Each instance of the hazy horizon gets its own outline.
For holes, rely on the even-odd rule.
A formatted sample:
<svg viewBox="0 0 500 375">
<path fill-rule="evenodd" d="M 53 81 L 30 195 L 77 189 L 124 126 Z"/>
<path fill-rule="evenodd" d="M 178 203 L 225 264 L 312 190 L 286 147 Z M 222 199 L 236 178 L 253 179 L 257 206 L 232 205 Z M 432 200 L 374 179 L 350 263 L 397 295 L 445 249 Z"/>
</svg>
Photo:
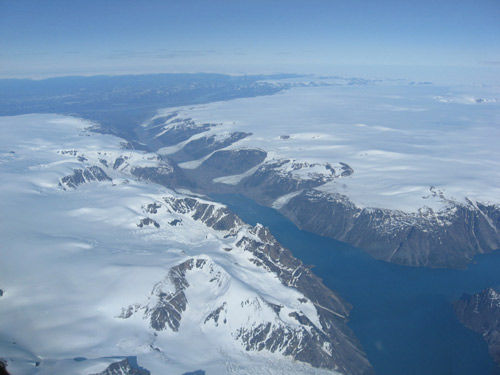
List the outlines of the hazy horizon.
<svg viewBox="0 0 500 375">
<path fill-rule="evenodd" d="M 276 1 L 272 2 L 216 1 L 208 3 L 200 1 L 173 2 L 169 1 L 150 1 L 138 3 L 126 1 L 76 1 L 72 2 L 54 1 L 47 3 L 24 1 L 0 1 L 0 38 L 2 47 L 0 73 L 1 78 L 40 78 L 71 75 L 170 73 L 188 73 L 201 72 L 235 74 L 298 73 L 353 75 L 377 78 L 405 78 L 417 80 L 462 80 L 466 83 L 497 83 L 500 71 L 500 4 L 496 1 L 424 1 L 416 3 L 387 0 L 378 2 L 352 1 L 347 3 L 336 1 Z"/>
</svg>

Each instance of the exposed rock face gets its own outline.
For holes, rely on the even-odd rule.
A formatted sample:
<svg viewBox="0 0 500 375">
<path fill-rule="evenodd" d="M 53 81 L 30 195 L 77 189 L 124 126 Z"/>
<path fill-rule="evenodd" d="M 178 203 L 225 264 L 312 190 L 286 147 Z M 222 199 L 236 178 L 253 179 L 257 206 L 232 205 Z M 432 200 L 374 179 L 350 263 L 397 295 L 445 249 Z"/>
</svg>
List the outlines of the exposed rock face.
<svg viewBox="0 0 500 375">
<path fill-rule="evenodd" d="M 200 175 L 204 176 L 208 179 L 211 179 L 223 176 L 235 175 L 243 173 L 255 166 L 263 162 L 267 155 L 267 153 L 261 150 L 253 149 L 239 149 L 237 150 L 223 150 L 215 152 L 196 169 L 194 173 L 198 174 L 197 179 L 200 179 Z"/>
<path fill-rule="evenodd" d="M 328 163 L 323 164 L 303 162 L 294 160 L 284 159 L 273 159 L 268 161 L 258 168 L 256 172 L 241 180 L 238 186 L 242 193 L 254 197 L 259 201 L 269 205 L 276 199 L 281 196 L 294 192 L 319 186 L 334 179 L 339 176 L 340 168 L 336 169 Z"/>
<path fill-rule="evenodd" d="M 155 285 L 146 303 L 138 303 L 122 309 L 120 317 L 125 319 L 139 313 L 154 330 L 160 332 L 166 330 L 182 333 L 182 323 L 190 305 L 192 310 L 201 311 L 194 300 L 189 300 L 189 292 L 196 289 L 196 295 L 207 295 L 208 304 L 202 304 L 204 312 L 199 323 L 209 329 L 220 329 L 221 334 L 230 332 L 232 339 L 240 343 L 245 350 L 276 352 L 316 367 L 335 370 L 345 374 L 372 374 L 372 369 L 354 336 L 346 324 L 350 306 L 322 284 L 321 280 L 314 275 L 310 269 L 277 242 L 267 228 L 260 225 L 251 228 L 225 207 L 192 198 L 164 197 L 164 204 L 169 211 L 188 216 L 223 234 L 224 238 L 232 241 L 231 253 L 238 252 L 242 258 L 238 262 L 247 262 L 274 275 L 282 285 L 300 292 L 299 305 L 314 307 L 316 319 L 299 309 L 269 301 L 264 296 L 247 292 L 231 292 L 233 283 L 239 282 L 218 263 L 208 256 L 191 257 L 171 268 L 166 277 Z"/>
<path fill-rule="evenodd" d="M 178 331 L 183 310 L 185 311 L 187 304 L 187 300 L 184 291 L 189 285 L 186 279 L 186 272 L 196 268 L 202 268 L 205 264 L 207 260 L 199 259 L 191 259 L 183 263 L 172 268 L 169 272 L 167 282 L 173 284 L 174 290 L 170 293 L 163 291 L 164 283 L 157 284 L 154 288 L 152 294 L 157 297 L 157 302 L 153 306 L 145 308 L 145 316 L 150 318 L 151 327 L 156 330 L 163 330 L 167 327 L 174 331 Z"/>
<path fill-rule="evenodd" d="M 63 177 L 60 181 L 60 186 L 64 189 L 73 188 L 73 189 L 82 184 L 94 181 L 111 181 L 111 179 L 100 167 L 96 166 L 91 166 L 83 169 L 74 169 L 73 174 Z"/>
<path fill-rule="evenodd" d="M 136 225 L 141 228 L 145 226 L 150 226 L 152 225 L 157 228 L 160 228 L 160 224 L 154 220 L 150 218 L 144 218 L 140 220 L 140 222 Z"/>
<path fill-rule="evenodd" d="M 183 221 L 179 219 L 175 219 L 171 221 L 170 220 L 169 225 L 174 226 L 180 225 L 182 222 Z"/>
<path fill-rule="evenodd" d="M 174 113 L 169 115 L 157 117 L 147 130 L 150 140 L 148 143 L 156 149 L 160 147 L 168 147 L 179 143 L 185 141 L 195 135 L 206 131 L 217 125 L 208 123 L 201 124 L 195 123 L 191 118 L 178 118 L 176 113 Z M 159 133 L 155 135 L 154 133 Z"/>
<path fill-rule="evenodd" d="M 116 158 L 114 163 L 113 164 L 113 169 L 117 169 L 125 162 L 125 158 L 120 156 L 121 157 Z"/>
<path fill-rule="evenodd" d="M 73 189 L 82 184 L 94 181 L 111 181 L 110 176 L 128 177 L 129 178 L 134 177 L 140 180 L 146 180 L 169 187 L 186 186 L 191 186 L 191 182 L 186 177 L 183 171 L 178 167 L 176 163 L 162 156 L 155 154 L 132 150 L 126 153 L 121 154 L 117 154 L 115 150 L 111 152 L 107 151 L 88 151 L 82 152 L 78 150 L 59 150 L 60 154 L 73 157 L 82 164 L 82 168 L 74 169 L 73 174 L 63 177 L 60 182 L 60 186 L 64 189 L 72 188 Z M 98 162 L 101 166 L 97 166 Z"/>
<path fill-rule="evenodd" d="M 351 175 L 355 172 L 354 171 L 348 164 L 342 162 L 338 163 L 341 165 L 341 171 L 342 169 L 341 175 L 342 177 L 346 177 Z"/>
<path fill-rule="evenodd" d="M 422 210 L 417 213 L 408 213 L 400 211 L 380 209 L 364 209 L 356 207 L 346 196 L 323 193 L 316 190 L 307 190 L 290 199 L 280 210 L 298 226 L 303 229 L 350 243 L 367 251 L 375 258 L 406 265 L 441 267 L 463 267 L 477 254 L 491 251 L 500 248 L 500 209 L 494 205 L 488 206 L 474 203 L 462 204 L 452 203 L 443 211 Z"/>
<path fill-rule="evenodd" d="M 153 203 L 149 204 L 145 207 L 145 211 L 148 213 L 155 214 L 159 211 L 157 210 L 162 206 L 154 201 Z"/>
<path fill-rule="evenodd" d="M 174 164 L 166 160 L 162 160 L 159 166 L 149 167 L 131 167 L 131 174 L 140 179 L 158 183 L 168 187 L 185 186 L 189 187 L 191 184 L 189 180 L 184 176 L 184 172 Z"/>
<path fill-rule="evenodd" d="M 9 372 L 7 370 L 7 365 L 5 361 L 1 359 L 0 360 L 0 375 L 9 375 Z"/>
<path fill-rule="evenodd" d="M 317 327 L 305 316 L 296 311 L 289 314 L 302 325 L 299 330 L 284 327 L 274 327 L 270 324 L 262 325 L 250 330 L 242 330 L 238 333 L 246 345 L 247 350 L 253 349 L 258 350 L 266 349 L 271 351 L 280 350 L 298 360 L 310 363 L 317 367 L 335 368 L 337 365 L 349 374 L 349 364 L 345 362 L 345 358 L 352 358 L 353 352 L 358 350 L 352 341 L 346 341 L 345 338 L 352 335 L 344 324 L 348 315 L 349 307 L 337 296 L 323 285 L 319 279 L 305 266 L 278 243 L 267 229 L 261 226 L 255 226 L 254 231 L 256 238 L 242 238 L 237 245 L 242 247 L 253 254 L 255 263 L 268 269 L 277 275 L 283 284 L 297 289 L 317 307 L 317 311 L 320 317 L 321 327 Z"/>
<path fill-rule="evenodd" d="M 202 137 L 188 142 L 181 150 L 169 156 L 173 161 L 180 162 L 199 159 L 215 151 L 228 146 L 244 138 L 248 137 L 252 133 L 234 132 L 223 137 L 211 136 Z"/>
<path fill-rule="evenodd" d="M 138 366 L 135 357 L 128 357 L 120 361 L 110 364 L 104 371 L 94 374 L 90 375 L 150 375 L 149 371 Z"/>
<path fill-rule="evenodd" d="M 176 145 L 189 140 L 190 138 L 199 134 L 207 132 L 219 124 L 213 123 L 199 123 L 190 118 L 179 117 L 177 111 L 163 115 L 156 116 L 143 126 L 135 130 L 135 137 L 137 137 L 145 144 L 147 144 L 147 148 L 152 151 L 157 151 L 162 148 Z"/>
<path fill-rule="evenodd" d="M 218 231 L 227 231 L 232 233 L 234 231 L 244 224 L 242 220 L 228 209 L 224 207 L 219 207 L 213 204 L 201 201 L 197 199 L 188 197 L 181 199 L 166 197 L 165 200 L 169 207 L 176 212 L 184 214 L 189 214 L 193 219 L 202 221 L 205 225 Z"/>
<path fill-rule="evenodd" d="M 470 329 L 482 335 L 484 339 L 488 344 L 490 354 L 500 367 L 500 288 L 489 288 L 479 293 L 472 295 L 464 294 L 459 301 L 454 302 L 454 308 L 457 316 L 461 323 Z"/>
</svg>

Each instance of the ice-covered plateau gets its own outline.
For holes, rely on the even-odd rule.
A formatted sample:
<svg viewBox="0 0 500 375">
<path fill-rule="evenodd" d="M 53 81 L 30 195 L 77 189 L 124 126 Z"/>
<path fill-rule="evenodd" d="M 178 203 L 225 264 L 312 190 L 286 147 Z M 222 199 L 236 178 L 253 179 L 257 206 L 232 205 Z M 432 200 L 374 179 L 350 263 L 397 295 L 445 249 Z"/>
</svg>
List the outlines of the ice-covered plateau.
<svg viewBox="0 0 500 375">
<path fill-rule="evenodd" d="M 243 194 L 262 204 L 278 209 L 301 228 L 358 246 L 379 259 L 406 265 L 440 267 L 464 267 L 475 255 L 500 249 L 500 157 L 498 116 L 500 105 L 497 100 L 442 100 L 442 98 L 462 98 L 462 94 L 436 95 L 441 91 L 436 87 L 363 86 L 359 87 L 308 87 L 296 88 L 270 96 L 240 99 L 195 106 L 161 110 L 137 130 L 138 138 L 156 152 L 180 166 L 192 190 L 200 192 L 222 192 Z"/>
<path fill-rule="evenodd" d="M 346 324 L 351 307 L 331 291 L 303 264 L 277 242 L 265 226 L 248 226 L 224 206 L 201 198 L 178 193 L 156 183 L 178 185 L 185 176 L 175 164 L 155 154 L 131 150 L 120 138 L 88 131 L 89 123 L 79 119 L 54 115 L 28 115 L 0 118 L 1 237 L 0 288 L 0 355 L 11 374 L 181 374 L 201 369 L 208 374 L 370 374 L 372 369 L 354 336 Z"/>
</svg>

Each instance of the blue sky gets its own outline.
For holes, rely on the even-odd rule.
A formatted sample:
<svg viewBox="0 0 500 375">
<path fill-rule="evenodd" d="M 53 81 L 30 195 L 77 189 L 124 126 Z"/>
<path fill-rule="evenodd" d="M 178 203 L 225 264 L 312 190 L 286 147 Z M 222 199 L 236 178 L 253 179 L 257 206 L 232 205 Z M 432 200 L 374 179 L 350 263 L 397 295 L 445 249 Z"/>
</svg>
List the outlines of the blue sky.
<svg viewBox="0 0 500 375">
<path fill-rule="evenodd" d="M 371 0 L 248 1 L 231 0 L 193 1 L 132 1 L 54 0 L 48 1 L 0 0 L 0 76 L 43 76 L 72 74 L 211 71 L 234 73 L 304 72 L 331 73 L 348 67 L 362 71 L 366 67 L 399 67 L 403 73 L 405 67 L 451 67 L 455 69 L 470 67 L 496 73 L 500 67 L 500 0 L 413 1 Z"/>
</svg>

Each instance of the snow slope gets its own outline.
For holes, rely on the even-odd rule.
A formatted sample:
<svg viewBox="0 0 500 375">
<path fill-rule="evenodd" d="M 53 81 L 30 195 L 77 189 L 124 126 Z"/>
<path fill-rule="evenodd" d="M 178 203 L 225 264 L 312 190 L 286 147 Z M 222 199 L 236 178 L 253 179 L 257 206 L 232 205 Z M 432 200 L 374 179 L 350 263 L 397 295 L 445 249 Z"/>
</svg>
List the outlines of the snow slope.
<svg viewBox="0 0 500 375">
<path fill-rule="evenodd" d="M 86 374 L 101 372 L 111 363 L 129 356 L 137 356 L 138 363 L 155 374 L 173 374 L 202 369 L 209 374 L 321 374 L 347 371 L 341 356 L 343 352 L 355 353 L 363 370 L 370 369 L 367 361 L 343 328 L 348 309 L 332 294 L 309 296 L 299 290 L 302 276 L 319 283 L 299 262 L 291 269 L 265 253 L 265 249 L 282 249 L 262 227 L 250 227 L 228 213 L 224 206 L 179 194 L 158 185 L 137 180 L 132 173 L 134 166 L 158 168 L 165 174 L 173 172 L 154 155 L 123 149 L 120 138 L 85 131 L 91 124 L 79 119 L 54 115 L 27 115 L 0 118 L 0 235 L 2 239 L 0 257 L 0 352 L 13 374 Z M 80 173 L 81 180 L 75 177 L 75 171 L 98 166 L 101 175 Z M 340 329 L 340 346 L 329 339 L 334 329 Z M 315 356 L 314 361 L 300 354 L 308 350 Z M 288 272 L 293 276 L 286 284 L 282 275 Z M 284 333 L 286 340 L 277 340 L 276 332 Z M 314 297 L 326 300 L 320 308 Z M 313 368 L 309 363 L 330 369 Z M 267 338 L 258 336 L 267 331 Z"/>
</svg>

